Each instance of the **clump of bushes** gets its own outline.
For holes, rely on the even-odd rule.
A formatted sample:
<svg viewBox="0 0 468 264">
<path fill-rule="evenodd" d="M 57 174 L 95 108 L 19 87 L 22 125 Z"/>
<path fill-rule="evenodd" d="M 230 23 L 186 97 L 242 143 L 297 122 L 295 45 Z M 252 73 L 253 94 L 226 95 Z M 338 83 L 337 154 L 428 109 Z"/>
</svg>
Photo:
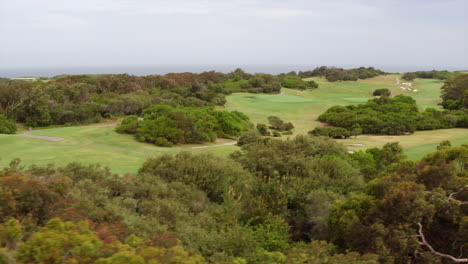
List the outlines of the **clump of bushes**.
<svg viewBox="0 0 468 264">
<path fill-rule="evenodd" d="M 307 133 L 314 136 L 324 136 L 337 139 L 348 138 L 352 136 L 354 131 L 352 132 L 349 130 L 344 128 L 338 127 L 317 127 Z"/>
<path fill-rule="evenodd" d="M 387 97 L 382 97 L 367 101 L 367 103 L 355 106 L 334 106 L 330 108 L 324 113 L 319 116 L 318 120 L 329 124 L 333 126 L 343 128 L 349 130 L 358 127 L 362 129 L 362 133 L 372 134 L 400 135 L 414 132 L 417 130 L 428 130 L 458 127 L 465 127 L 468 119 L 468 111 L 439 111 L 435 109 L 428 108 L 423 112 L 419 112 L 415 100 L 411 97 L 402 95 L 398 95 L 393 98 Z"/>
<path fill-rule="evenodd" d="M 124 119 L 116 129 L 117 132 L 122 133 L 134 134 L 139 141 L 152 143 L 160 146 L 169 147 L 174 144 L 178 144 L 210 142 L 215 140 L 219 137 L 231 138 L 240 136 L 243 132 L 249 129 L 251 125 L 247 116 L 239 112 L 235 111 L 230 112 L 226 111 L 218 111 L 211 107 L 175 107 L 163 105 L 154 105 L 144 110 L 144 119 L 140 120 L 135 116 L 130 116 Z"/>
<path fill-rule="evenodd" d="M 281 135 L 292 135 L 292 131 L 291 131 L 294 127 L 294 125 L 290 122 L 286 122 L 276 116 L 269 116 L 268 119 L 270 126 L 265 125 L 260 123 L 256 125 L 256 128 L 259 134 L 263 136 L 266 136 L 281 137 Z M 274 131 L 272 131 L 268 130 L 270 129 Z"/>
<path fill-rule="evenodd" d="M 299 76 L 292 75 L 288 75 L 284 77 L 283 77 L 281 81 L 281 85 L 286 88 L 297 89 L 301 90 L 312 89 L 318 88 L 318 84 L 314 81 L 305 81 Z"/>
<path fill-rule="evenodd" d="M 270 126 L 271 129 L 281 131 L 289 131 L 293 129 L 294 127 L 294 125 L 290 122 L 286 122 L 282 120 L 278 117 L 274 116 L 269 116 L 268 119 Z"/>
<path fill-rule="evenodd" d="M 318 67 L 311 71 L 299 72 L 299 76 L 303 78 L 312 77 L 318 77 L 316 76 L 325 77 L 329 82 L 340 81 L 355 81 L 359 79 L 364 79 L 373 77 L 384 74 L 386 73 L 382 71 L 371 67 L 361 67 L 353 69 L 347 69 L 332 67 L 322 66 Z"/>
<path fill-rule="evenodd" d="M 383 88 L 382 89 L 378 89 L 374 90 L 373 95 L 374 96 L 384 96 L 388 97 L 391 96 L 391 93 L 389 89 Z"/>
</svg>

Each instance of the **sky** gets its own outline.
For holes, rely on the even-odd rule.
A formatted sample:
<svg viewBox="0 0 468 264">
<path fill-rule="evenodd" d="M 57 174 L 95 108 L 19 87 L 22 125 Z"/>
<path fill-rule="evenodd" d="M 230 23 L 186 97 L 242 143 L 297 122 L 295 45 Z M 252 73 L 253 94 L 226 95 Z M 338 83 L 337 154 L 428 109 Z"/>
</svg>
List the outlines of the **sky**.
<svg viewBox="0 0 468 264">
<path fill-rule="evenodd" d="M 24 0 L 0 0 L 0 68 L 123 65 L 179 64 L 298 64 L 341 65 L 397 65 L 468 69 L 468 0 L 273 0 L 265 1 L 253 0 Z"/>
</svg>

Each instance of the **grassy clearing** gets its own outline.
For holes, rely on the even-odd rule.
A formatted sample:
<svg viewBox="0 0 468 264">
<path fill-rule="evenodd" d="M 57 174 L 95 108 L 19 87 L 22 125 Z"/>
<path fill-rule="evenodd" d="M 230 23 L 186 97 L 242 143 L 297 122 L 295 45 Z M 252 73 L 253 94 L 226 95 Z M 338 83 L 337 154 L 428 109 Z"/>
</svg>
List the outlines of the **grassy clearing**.
<svg viewBox="0 0 468 264">
<path fill-rule="evenodd" d="M 305 80 L 313 80 L 319 84 L 319 89 L 301 91 L 283 88 L 281 95 L 250 94 L 246 93 L 237 93 L 227 97 L 227 103 L 225 107 L 228 110 L 238 110 L 243 112 L 249 116 L 254 123 L 267 123 L 267 116 L 276 115 L 285 120 L 293 123 L 296 128 L 294 132 L 297 134 L 304 134 L 315 127 L 321 125 L 316 120 L 318 116 L 331 106 L 338 105 L 343 105 L 362 104 L 373 98 L 372 93 L 375 89 L 384 88 L 390 89 L 393 95 L 402 94 L 412 96 L 418 103 L 423 110 L 428 107 L 441 108 L 437 104 L 439 103 L 440 89 L 443 83 L 438 80 L 416 79 L 412 88 L 419 90 L 415 92 L 400 89 L 402 85 L 397 82 L 401 75 L 394 74 L 390 75 L 380 76 L 363 80 L 354 81 L 328 82 L 325 78 L 313 77 Z"/>
<path fill-rule="evenodd" d="M 414 160 L 419 159 L 429 152 L 435 151 L 439 143 L 444 140 L 450 140 L 453 146 L 458 146 L 464 143 L 468 143 L 468 134 L 466 129 L 457 128 L 455 129 L 449 129 L 425 131 L 419 131 L 411 135 L 397 136 L 393 136 L 361 135 L 356 138 L 339 140 L 339 142 L 344 144 L 351 150 L 364 150 L 370 147 L 380 147 L 389 142 L 399 142 L 404 149 L 409 159 Z"/>
<path fill-rule="evenodd" d="M 116 133 L 113 126 L 92 125 L 92 126 L 65 127 L 59 128 L 46 129 L 32 133 L 36 135 L 66 138 L 58 143 L 39 139 L 23 137 L 18 135 L 8 135 L 0 134 L 0 166 L 6 166 L 13 158 L 21 158 L 24 165 L 35 164 L 44 164 L 54 163 L 57 165 L 63 165 L 76 161 L 86 164 L 99 163 L 110 168 L 112 172 L 121 174 L 131 172 L 136 172 L 143 162 L 149 157 L 166 153 L 175 153 L 181 151 L 191 151 L 199 153 L 208 152 L 215 152 L 220 155 L 227 155 L 237 148 L 236 146 L 219 146 L 207 148 L 201 148 L 193 149 L 194 145 L 177 146 L 172 148 L 164 148 L 155 146 L 150 144 L 137 142 L 131 135 L 124 135 Z M 220 140 L 220 142 L 206 144 L 211 146 L 228 142 L 232 142 L 232 140 Z"/>
<path fill-rule="evenodd" d="M 315 121 L 320 114 L 330 107 L 336 105 L 347 105 L 364 103 L 368 100 L 373 98 L 372 93 L 375 89 L 384 88 L 390 89 L 393 95 L 403 94 L 411 96 L 415 99 L 422 110 L 428 107 L 439 108 L 440 96 L 440 88 L 443 84 L 441 80 L 425 79 L 415 79 L 412 88 L 419 90 L 415 92 L 401 89 L 402 84 L 401 75 L 393 74 L 392 75 L 380 76 L 364 80 L 336 82 L 329 82 L 323 78 L 307 78 L 313 80 L 319 84 L 319 89 L 302 91 L 282 88 L 283 95 L 256 95 L 240 93 L 228 96 L 226 106 L 227 110 L 238 110 L 244 112 L 256 123 L 267 123 L 267 116 L 276 115 L 295 124 L 295 134 L 304 134 L 315 127 L 320 126 L 320 122 Z M 360 136 L 356 139 L 340 140 L 344 144 L 360 143 L 365 145 L 361 147 L 354 146 L 349 148 L 355 150 L 376 146 L 381 146 L 388 142 L 399 141 L 405 149 L 406 153 L 410 159 L 418 159 L 427 153 L 435 150 L 437 145 L 444 140 L 450 140 L 454 145 L 468 143 L 468 133 L 466 129 L 448 129 L 446 130 L 422 131 L 412 135 L 402 136 L 382 136 L 366 135 Z"/>
</svg>

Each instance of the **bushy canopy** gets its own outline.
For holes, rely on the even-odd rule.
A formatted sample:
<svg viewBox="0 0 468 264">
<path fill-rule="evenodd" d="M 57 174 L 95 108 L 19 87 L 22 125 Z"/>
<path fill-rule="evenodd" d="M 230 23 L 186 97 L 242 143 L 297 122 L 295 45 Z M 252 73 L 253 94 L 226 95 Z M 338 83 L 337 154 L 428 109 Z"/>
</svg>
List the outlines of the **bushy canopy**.
<svg viewBox="0 0 468 264">
<path fill-rule="evenodd" d="M 171 146 L 178 143 L 195 143 L 210 142 L 215 140 L 219 137 L 224 137 L 228 138 L 237 137 L 243 132 L 249 129 L 251 125 L 247 116 L 237 111 L 218 111 L 211 107 L 175 107 L 161 104 L 152 106 L 144 110 L 144 117 L 141 121 L 135 116 L 126 117 L 116 129 L 117 132 L 133 134 L 140 141 L 153 143 L 160 146 Z"/>
</svg>

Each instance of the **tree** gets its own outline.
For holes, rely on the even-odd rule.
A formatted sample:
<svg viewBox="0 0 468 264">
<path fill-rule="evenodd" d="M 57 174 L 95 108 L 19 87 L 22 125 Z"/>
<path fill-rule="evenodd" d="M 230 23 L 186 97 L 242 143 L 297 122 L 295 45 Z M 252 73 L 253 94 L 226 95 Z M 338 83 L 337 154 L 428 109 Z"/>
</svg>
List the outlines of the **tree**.
<svg viewBox="0 0 468 264">
<path fill-rule="evenodd" d="M 256 130 L 249 130 L 244 133 L 238 138 L 237 145 L 240 146 L 241 146 L 259 141 L 260 139 L 261 141 L 261 134 Z"/>
<path fill-rule="evenodd" d="M 447 109 L 464 109 L 468 108 L 468 74 L 465 74 L 446 80 L 444 84 L 441 89 L 442 89 L 442 94 L 441 96 L 443 101 L 442 102 L 443 107 Z"/>
<path fill-rule="evenodd" d="M 389 89 L 383 88 L 382 89 L 378 89 L 374 90 L 373 95 L 374 96 L 384 96 L 388 97 L 391 96 L 391 93 Z"/>
<path fill-rule="evenodd" d="M 45 226 L 35 233 L 24 243 L 19 248 L 17 254 L 17 258 L 20 262 L 27 263 L 48 263 L 52 264 L 71 263 L 90 263 L 95 261 L 99 256 L 101 247 L 104 245 L 93 232 L 89 228 L 88 223 L 82 222 L 75 224 L 68 222 L 64 222 L 59 219 L 55 218 L 49 221 Z"/>
<path fill-rule="evenodd" d="M 404 74 L 403 73 L 402 78 L 408 81 L 412 81 L 416 78 L 417 78 L 416 74 L 411 72 L 408 72 Z"/>
<path fill-rule="evenodd" d="M 247 189 L 244 188 L 249 182 L 249 174 L 238 164 L 226 159 L 208 154 L 194 155 L 187 152 L 182 152 L 174 156 L 165 155 L 157 158 L 151 158 L 147 160 L 139 171 L 141 173 L 156 175 L 169 182 L 182 182 L 186 184 L 193 185 L 205 192 L 212 201 L 221 203 L 225 199 L 232 195 L 237 196 Z"/>
</svg>

